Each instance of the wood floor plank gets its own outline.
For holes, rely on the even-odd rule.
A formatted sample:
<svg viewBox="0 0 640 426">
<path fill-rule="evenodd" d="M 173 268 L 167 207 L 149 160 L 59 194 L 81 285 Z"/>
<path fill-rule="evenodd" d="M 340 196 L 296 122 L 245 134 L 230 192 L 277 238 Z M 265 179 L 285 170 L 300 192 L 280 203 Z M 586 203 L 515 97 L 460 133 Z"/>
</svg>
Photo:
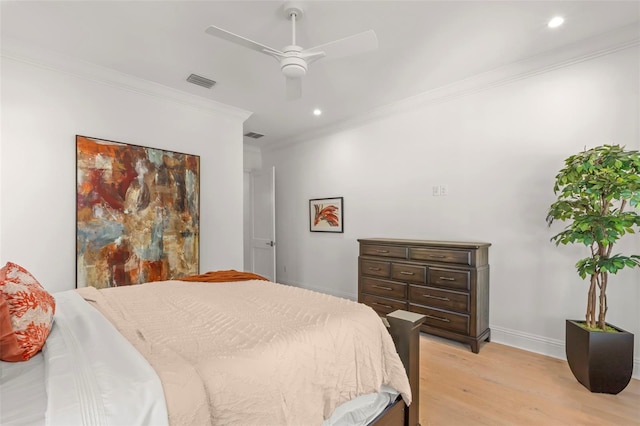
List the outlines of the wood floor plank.
<svg viewBox="0 0 640 426">
<path fill-rule="evenodd" d="M 420 376 L 420 421 L 422 426 L 459 426 L 474 425 L 485 426 L 640 426 L 640 381 L 633 379 L 626 389 L 617 395 L 591 393 L 575 379 L 565 361 L 491 342 L 482 344 L 480 354 L 473 354 L 468 346 L 422 333 L 421 337 Z"/>
</svg>

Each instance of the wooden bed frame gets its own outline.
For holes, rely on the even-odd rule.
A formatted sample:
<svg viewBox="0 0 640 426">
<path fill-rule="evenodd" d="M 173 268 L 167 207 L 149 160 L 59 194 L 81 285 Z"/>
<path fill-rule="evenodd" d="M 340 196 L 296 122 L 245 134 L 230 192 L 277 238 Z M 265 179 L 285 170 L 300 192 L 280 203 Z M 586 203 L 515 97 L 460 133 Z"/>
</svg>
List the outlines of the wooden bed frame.
<svg viewBox="0 0 640 426">
<path fill-rule="evenodd" d="M 419 373 L 420 357 L 419 339 L 420 327 L 426 317 L 422 315 L 402 310 L 396 310 L 386 316 L 383 320 L 387 326 L 408 376 L 412 395 L 412 402 L 408 408 L 402 398 L 398 396 L 397 400 L 371 422 L 369 426 L 419 426 L 419 383 L 420 377 Z"/>
</svg>

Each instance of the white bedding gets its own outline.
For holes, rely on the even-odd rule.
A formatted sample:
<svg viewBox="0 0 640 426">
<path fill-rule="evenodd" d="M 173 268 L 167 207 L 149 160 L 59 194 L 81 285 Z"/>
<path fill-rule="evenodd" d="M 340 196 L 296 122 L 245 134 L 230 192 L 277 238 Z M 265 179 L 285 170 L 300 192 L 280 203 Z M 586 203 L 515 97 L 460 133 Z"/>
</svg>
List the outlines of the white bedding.
<svg viewBox="0 0 640 426">
<path fill-rule="evenodd" d="M 44 360 L 44 354 L 40 353 L 25 362 L 0 362 L 0 425 L 7 426 L 40 426 L 45 424 L 45 411 L 47 407 L 47 396 L 45 391 Z M 383 385 L 380 393 L 361 396 L 338 406 L 330 418 L 324 421 L 323 426 L 364 426 L 368 424 L 375 418 L 391 403 L 397 398 L 399 392 L 389 387 Z"/>
<path fill-rule="evenodd" d="M 46 408 L 46 401 L 44 369 L 44 358 L 42 353 L 39 353 L 27 361 L 21 362 L 8 362 L 0 361 L 0 425 L 7 426 L 40 426 L 44 424 L 44 415 Z"/>
<path fill-rule="evenodd" d="M 144 358 L 102 315 L 86 302 L 73 290 L 55 294 L 57 308 L 54 323 L 42 353 L 24 363 L 1 363 L 2 381 L 0 387 L 1 414 L 0 425 L 42 424 L 54 426 L 87 425 L 168 425 L 168 420 L 162 386 L 156 373 Z"/>
<path fill-rule="evenodd" d="M 168 425 L 168 417 L 162 385 L 158 376 L 147 360 L 118 332 L 110 322 L 75 291 L 55 293 L 57 308 L 53 327 L 43 351 L 29 361 L 18 363 L 0 362 L 0 425 L 145 425 Z M 324 421 L 323 426 L 352 425 L 366 425 L 400 394 L 392 388 L 383 386 L 380 393 L 363 395 L 337 407 L 330 418 Z"/>
<path fill-rule="evenodd" d="M 390 404 L 395 401 L 399 394 L 396 390 L 383 384 L 379 393 L 363 395 L 347 402 L 337 407 L 330 418 L 323 422 L 323 426 L 363 426 L 367 425 L 379 415 Z"/>
</svg>

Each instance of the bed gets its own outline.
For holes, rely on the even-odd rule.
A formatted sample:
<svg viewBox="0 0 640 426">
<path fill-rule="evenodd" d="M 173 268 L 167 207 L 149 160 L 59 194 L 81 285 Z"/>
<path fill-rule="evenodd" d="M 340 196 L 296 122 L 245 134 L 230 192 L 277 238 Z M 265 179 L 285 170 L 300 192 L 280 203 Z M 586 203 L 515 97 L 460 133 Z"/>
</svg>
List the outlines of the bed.
<svg viewBox="0 0 640 426">
<path fill-rule="evenodd" d="M 89 424 L 132 425 L 187 425 L 220 424 L 267 425 L 418 424 L 418 393 L 418 332 L 421 316 L 399 310 L 388 316 L 391 334 L 373 309 L 355 302 L 238 273 L 236 277 L 221 273 L 101 290 L 89 287 L 54 294 L 56 315 L 42 350 L 25 362 L 0 362 L 0 424 L 84 425 Z"/>
</svg>

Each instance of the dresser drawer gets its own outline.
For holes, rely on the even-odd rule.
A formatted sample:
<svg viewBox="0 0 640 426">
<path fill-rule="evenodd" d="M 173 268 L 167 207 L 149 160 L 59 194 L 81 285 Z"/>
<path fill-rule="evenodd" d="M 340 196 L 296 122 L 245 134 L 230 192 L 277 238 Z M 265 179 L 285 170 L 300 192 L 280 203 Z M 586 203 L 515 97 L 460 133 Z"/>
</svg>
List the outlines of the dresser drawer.
<svg viewBox="0 0 640 426">
<path fill-rule="evenodd" d="M 409 289 L 409 301 L 412 303 L 454 311 L 465 313 L 469 313 L 469 294 L 460 292 L 449 291 L 430 287 L 411 285 Z"/>
<path fill-rule="evenodd" d="M 361 274 L 366 275 L 382 277 L 389 277 L 390 275 L 391 264 L 388 262 L 360 259 L 361 265 Z"/>
<path fill-rule="evenodd" d="M 361 285 L 361 291 L 365 293 L 399 299 L 407 299 L 407 285 L 403 283 L 399 283 L 388 281 L 364 277 L 360 277 Z"/>
<path fill-rule="evenodd" d="M 396 263 L 391 263 L 391 278 L 401 281 L 408 281 L 418 283 L 426 283 L 426 274 L 427 268 L 426 266 L 412 265 Z"/>
<path fill-rule="evenodd" d="M 426 315 L 426 319 L 423 324 L 433 327 L 467 335 L 469 334 L 469 315 L 455 313 L 436 309 L 432 309 L 425 307 L 411 304 L 409 310 L 416 313 Z"/>
<path fill-rule="evenodd" d="M 375 245 L 363 244 L 360 248 L 360 255 L 399 258 L 406 259 L 407 253 L 407 248 L 403 247 L 380 245 Z"/>
<path fill-rule="evenodd" d="M 466 271 L 446 269 L 443 268 L 429 267 L 428 282 L 431 285 L 436 285 L 454 289 L 470 291 L 470 272 Z"/>
<path fill-rule="evenodd" d="M 373 308 L 378 314 L 385 315 L 399 309 L 403 310 L 407 310 L 407 303 L 403 301 L 394 300 L 376 296 L 365 294 L 363 294 L 360 301 L 365 304 Z"/>
<path fill-rule="evenodd" d="M 468 250 L 454 250 L 442 249 L 420 248 L 409 248 L 409 260 L 416 260 L 436 262 L 458 264 L 471 265 L 471 252 Z"/>
</svg>

